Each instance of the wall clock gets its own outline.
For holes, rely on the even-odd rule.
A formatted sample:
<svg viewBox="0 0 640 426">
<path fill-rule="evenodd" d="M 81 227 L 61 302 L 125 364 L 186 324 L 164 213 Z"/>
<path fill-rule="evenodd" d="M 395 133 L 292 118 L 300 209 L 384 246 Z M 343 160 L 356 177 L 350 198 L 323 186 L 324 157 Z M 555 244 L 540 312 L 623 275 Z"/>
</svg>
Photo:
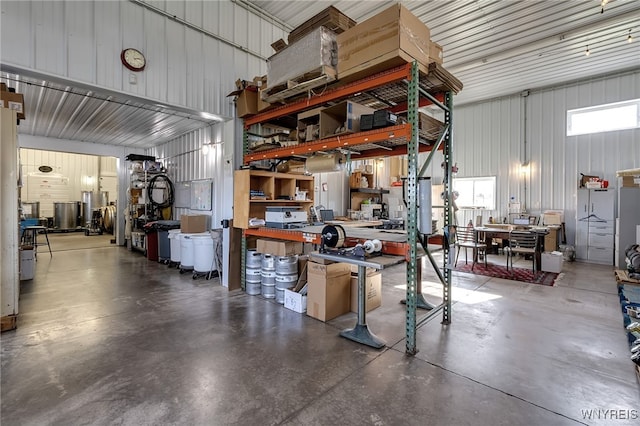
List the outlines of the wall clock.
<svg viewBox="0 0 640 426">
<path fill-rule="evenodd" d="M 143 54 L 139 50 L 132 48 L 125 48 L 121 53 L 121 61 L 125 67 L 132 71 L 137 72 L 144 70 L 146 64 L 146 60 Z"/>
</svg>

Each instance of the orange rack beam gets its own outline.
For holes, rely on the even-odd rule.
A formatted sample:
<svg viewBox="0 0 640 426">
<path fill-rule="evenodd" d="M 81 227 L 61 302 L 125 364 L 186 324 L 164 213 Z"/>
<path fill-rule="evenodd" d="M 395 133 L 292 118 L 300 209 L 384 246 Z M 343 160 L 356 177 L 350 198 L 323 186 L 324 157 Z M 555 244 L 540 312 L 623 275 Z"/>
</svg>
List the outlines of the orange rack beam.
<svg viewBox="0 0 640 426">
<path fill-rule="evenodd" d="M 300 242 L 306 243 L 321 244 L 321 239 L 320 234 L 304 232 L 295 230 L 282 229 L 261 227 L 262 228 L 249 228 L 244 230 L 244 236 L 253 236 Z"/>
<path fill-rule="evenodd" d="M 349 96 L 387 84 L 411 78 L 411 63 L 406 64 L 361 80 L 332 89 L 328 90 L 321 95 L 299 100 L 288 104 L 245 119 L 244 122 L 245 128 L 276 118 L 291 114 L 341 98 Z"/>
<path fill-rule="evenodd" d="M 369 144 L 397 139 L 404 139 L 404 144 L 406 144 L 411 135 L 411 124 L 403 124 L 375 130 L 334 137 L 326 139 L 304 143 L 290 147 L 281 148 L 260 152 L 248 154 L 244 156 L 244 163 L 266 159 L 284 158 L 296 155 L 308 155 L 318 151 L 323 151 L 334 150 L 340 148 L 347 148 L 359 145 Z M 391 155 L 389 150 L 382 149 L 387 155 Z M 404 146 L 404 151 L 406 154 L 406 145 L 399 145 L 398 148 Z"/>
</svg>

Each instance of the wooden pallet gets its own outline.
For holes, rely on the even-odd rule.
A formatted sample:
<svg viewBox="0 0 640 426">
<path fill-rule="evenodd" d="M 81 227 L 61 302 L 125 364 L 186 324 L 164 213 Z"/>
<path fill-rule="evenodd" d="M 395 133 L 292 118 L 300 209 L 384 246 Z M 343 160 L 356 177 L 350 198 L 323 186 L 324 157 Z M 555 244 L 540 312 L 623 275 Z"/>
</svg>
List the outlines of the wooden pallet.
<svg viewBox="0 0 640 426">
<path fill-rule="evenodd" d="M 325 85 L 336 80 L 336 71 L 333 67 L 323 66 L 322 67 L 290 80 L 285 84 L 279 85 L 272 88 L 268 88 L 262 92 L 262 100 L 268 103 L 272 103 L 282 102 L 293 97 L 307 92 L 312 89 Z"/>
<path fill-rule="evenodd" d="M 13 330 L 17 328 L 17 315 L 7 315 L 9 316 L 5 316 L 1 317 L 0 322 L 0 331 L 3 332 Z"/>
<path fill-rule="evenodd" d="M 630 278 L 628 272 L 624 270 L 615 270 L 616 281 L 619 283 L 630 284 L 639 284 L 640 286 L 640 280 L 636 279 Z"/>
</svg>

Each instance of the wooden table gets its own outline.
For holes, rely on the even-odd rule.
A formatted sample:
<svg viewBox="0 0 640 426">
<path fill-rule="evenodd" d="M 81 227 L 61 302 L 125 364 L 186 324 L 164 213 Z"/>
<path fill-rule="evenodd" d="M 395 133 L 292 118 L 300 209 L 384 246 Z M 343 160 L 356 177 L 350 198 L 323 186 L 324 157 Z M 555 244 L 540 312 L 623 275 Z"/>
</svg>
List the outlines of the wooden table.
<svg viewBox="0 0 640 426">
<path fill-rule="evenodd" d="M 484 240 L 488 248 L 492 246 L 491 241 L 493 238 L 497 238 L 505 240 L 509 240 L 509 235 L 511 231 L 526 232 L 536 233 L 538 235 L 535 253 L 535 271 L 541 271 L 541 255 L 544 250 L 544 236 L 549 233 L 549 229 L 539 227 L 527 229 L 523 229 L 519 226 L 509 225 L 502 225 L 494 227 L 475 227 L 476 239 L 480 241 Z"/>
</svg>

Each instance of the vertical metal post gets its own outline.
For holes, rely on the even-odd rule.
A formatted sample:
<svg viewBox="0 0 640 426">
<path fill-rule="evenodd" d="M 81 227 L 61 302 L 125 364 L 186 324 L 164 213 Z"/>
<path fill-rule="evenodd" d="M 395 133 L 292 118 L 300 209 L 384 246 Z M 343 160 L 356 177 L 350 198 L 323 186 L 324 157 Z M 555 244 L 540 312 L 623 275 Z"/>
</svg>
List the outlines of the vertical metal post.
<svg viewBox="0 0 640 426">
<path fill-rule="evenodd" d="M 417 209 L 418 139 L 419 71 L 417 62 L 413 61 L 411 69 L 411 77 L 408 83 L 408 120 L 412 128 L 411 137 L 407 146 L 408 166 L 408 173 L 406 185 L 407 219 L 407 235 L 409 247 L 409 259 L 406 270 L 406 355 L 413 355 L 417 354 L 416 339 L 417 281 L 417 270 L 418 266 L 417 259 L 418 225 Z"/>
<path fill-rule="evenodd" d="M 452 172 L 451 170 L 453 163 L 452 135 L 453 131 L 452 121 L 453 101 L 453 93 L 448 91 L 445 95 L 445 103 L 448 109 L 445 112 L 444 120 L 449 129 L 444 140 L 444 150 L 443 150 L 445 169 L 444 180 L 444 190 L 447 195 L 445 198 L 445 228 L 449 229 L 448 235 L 451 235 L 450 228 L 454 223 L 453 216 L 455 214 L 452 210 L 453 193 L 452 192 Z M 443 270 L 444 274 L 443 293 L 443 317 L 442 324 L 450 324 L 451 320 L 451 296 L 452 274 L 450 267 L 450 242 L 448 237 L 443 248 Z"/>
<path fill-rule="evenodd" d="M 247 249 L 247 238 L 245 233 L 243 229 L 241 241 L 241 277 L 240 275 L 241 289 L 246 292 L 246 271 Z M 242 159 L 249 151 L 249 137 L 246 129 L 243 125 Z"/>
</svg>

